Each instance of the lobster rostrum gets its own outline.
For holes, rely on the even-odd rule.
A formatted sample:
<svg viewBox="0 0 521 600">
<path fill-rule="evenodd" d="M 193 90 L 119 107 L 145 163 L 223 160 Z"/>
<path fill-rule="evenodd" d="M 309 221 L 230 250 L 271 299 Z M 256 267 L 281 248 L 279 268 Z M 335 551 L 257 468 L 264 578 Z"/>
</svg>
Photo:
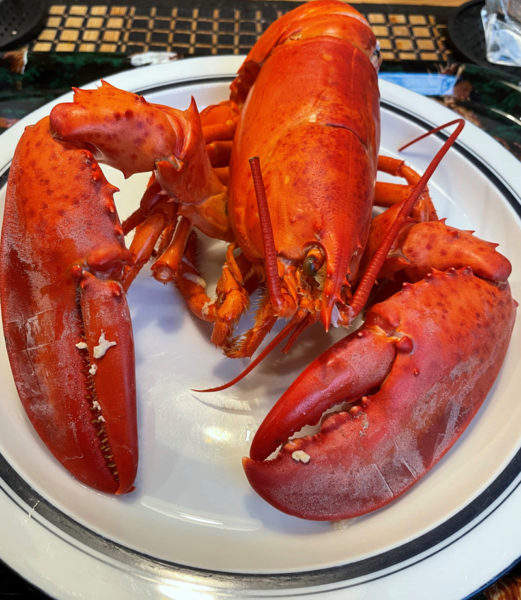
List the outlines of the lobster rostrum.
<svg viewBox="0 0 521 600">
<path fill-rule="evenodd" d="M 256 364 L 281 339 L 289 335 L 288 349 L 302 330 L 313 322 L 347 327 L 370 299 L 364 325 L 312 363 L 274 406 L 256 436 L 244 468 L 252 487 L 279 509 L 308 519 L 335 519 L 375 510 L 406 490 L 449 449 L 482 403 L 500 368 L 513 326 L 515 305 L 506 282 L 511 266 L 494 246 L 439 221 L 424 185 L 458 131 L 453 133 L 422 178 L 398 160 L 377 156 L 380 132 L 377 43 L 361 14 L 339 0 L 317 0 L 298 7 L 271 25 L 250 52 L 231 87 L 230 100 L 198 112 L 194 102 L 184 111 L 152 103 L 105 83 L 97 90 L 75 90 L 74 102 L 57 105 L 49 117 L 27 128 L 16 150 L 9 177 L 0 252 L 0 286 L 4 331 L 16 386 L 28 416 L 49 449 L 77 479 L 103 492 L 122 493 L 132 490 L 138 458 L 132 333 L 125 293 L 142 266 L 153 256 L 153 275 L 162 282 L 173 280 L 195 316 L 213 323 L 212 340 L 230 356 L 251 356 L 280 317 L 289 322 L 252 364 Z M 114 190 L 97 163 L 109 164 L 128 176 L 139 171 L 153 173 L 138 209 L 121 224 L 112 199 Z M 196 230 L 229 243 L 215 297 L 210 297 L 198 266 Z M 265 289 L 252 328 L 237 337 L 235 331 L 254 291 Z M 288 438 L 340 403 L 342 410 L 329 414 L 315 435 L 287 442 Z M 406 179 L 406 185 L 375 182 L 378 169 Z M 391 207 L 372 220 L 373 203 Z M 123 236 L 133 230 L 135 234 L 127 250 Z M 267 460 L 281 444 L 283 448 L 275 460 Z"/>
</svg>

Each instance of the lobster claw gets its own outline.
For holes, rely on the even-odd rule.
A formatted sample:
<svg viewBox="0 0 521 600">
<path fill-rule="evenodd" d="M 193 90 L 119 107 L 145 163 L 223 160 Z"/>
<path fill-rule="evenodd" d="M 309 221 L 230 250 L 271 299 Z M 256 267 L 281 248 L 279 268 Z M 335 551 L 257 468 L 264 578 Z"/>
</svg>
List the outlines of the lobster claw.
<svg viewBox="0 0 521 600">
<path fill-rule="evenodd" d="M 2 297 L 2 319 L 11 366 L 21 400 L 29 418 L 43 441 L 58 460 L 80 481 L 103 492 L 122 493 L 132 490 L 137 467 L 137 428 L 136 419 L 133 340 L 129 312 L 120 280 L 128 255 L 112 198 L 115 188 L 108 183 L 89 151 L 61 144 L 49 135 L 49 118 L 25 130 L 12 163 L 7 192 L 1 244 L 0 288 Z M 40 156 L 40 161 L 31 160 L 36 147 Z"/>
<path fill-rule="evenodd" d="M 279 400 L 259 429 L 252 443 L 251 456 L 242 462 L 251 486 L 267 501 L 284 512 L 307 519 L 334 520 L 358 516 L 380 508 L 406 491 L 434 465 L 455 443 L 483 402 L 497 375 L 505 356 L 514 323 L 516 306 L 507 283 L 494 283 L 475 276 L 470 268 L 436 271 L 417 283 L 405 285 L 401 291 L 371 308 L 361 329 L 333 346 L 309 366 Z M 317 434 L 288 441 L 273 460 L 265 460 L 282 442 L 305 425 L 315 423 L 323 411 L 346 400 L 343 410 L 327 415 Z M 324 382 L 325 373 L 329 368 L 335 372 Z"/>
<path fill-rule="evenodd" d="M 228 219 L 225 213 L 226 190 L 213 170 L 206 150 L 199 113 L 194 99 L 186 111 L 147 102 L 142 96 L 121 90 L 103 81 L 101 87 L 94 90 L 75 89 L 74 102 L 58 104 L 51 112 L 50 121 L 52 132 L 60 140 L 91 149 L 96 160 L 118 169 L 127 177 L 135 173 L 155 171 L 156 177 L 162 188 L 181 205 L 180 212 L 209 236 L 231 240 Z"/>
<path fill-rule="evenodd" d="M 9 175 L 0 252 L 0 287 L 3 323 L 10 362 L 21 401 L 34 427 L 51 452 L 78 479 L 97 490 L 119 494 L 132 490 L 138 461 L 133 337 L 125 291 L 158 244 L 171 261 L 166 265 L 175 272 L 193 225 L 215 237 L 232 237 L 226 210 L 226 189 L 212 169 L 200 118 L 194 100 L 186 111 L 148 103 L 143 97 L 118 89 L 105 82 L 97 90 L 75 90 L 73 102 L 55 105 L 49 117 L 26 129 L 16 149 Z M 139 228 L 128 251 L 113 199 L 115 188 L 107 182 L 97 161 L 118 169 L 127 177 L 138 172 L 155 172 L 140 208 L 129 218 L 132 228 Z M 219 135 L 221 131 L 214 127 L 210 134 Z"/>
</svg>

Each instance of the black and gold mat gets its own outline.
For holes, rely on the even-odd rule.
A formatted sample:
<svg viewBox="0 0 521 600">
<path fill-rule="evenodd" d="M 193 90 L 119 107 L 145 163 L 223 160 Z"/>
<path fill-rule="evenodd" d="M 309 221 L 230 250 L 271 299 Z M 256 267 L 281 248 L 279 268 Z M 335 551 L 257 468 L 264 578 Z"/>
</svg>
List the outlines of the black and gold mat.
<svg viewBox="0 0 521 600">
<path fill-rule="evenodd" d="M 241 2 L 221 0 L 200 4 L 197 8 L 189 1 L 164 3 L 158 0 L 149 4 L 138 2 L 131 4 L 95 3 L 86 1 L 75 3 L 51 3 L 44 27 L 30 45 L 31 50 L 37 52 L 95 52 L 132 54 L 146 52 L 174 52 L 182 56 L 246 53 L 269 24 L 296 5 L 293 1 L 260 1 L 250 0 Z M 451 8 L 446 6 L 365 4 L 352 4 L 365 15 L 379 39 L 384 60 L 419 60 L 449 62 L 453 51 L 448 40 L 447 23 Z"/>
</svg>

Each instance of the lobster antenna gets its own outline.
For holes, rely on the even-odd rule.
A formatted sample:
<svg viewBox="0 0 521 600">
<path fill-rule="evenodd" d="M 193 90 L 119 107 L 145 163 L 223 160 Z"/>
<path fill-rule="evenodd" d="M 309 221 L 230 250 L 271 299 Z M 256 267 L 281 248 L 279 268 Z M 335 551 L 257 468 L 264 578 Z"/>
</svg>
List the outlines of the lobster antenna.
<svg viewBox="0 0 521 600">
<path fill-rule="evenodd" d="M 218 392 L 233 386 L 247 375 L 286 337 L 290 334 L 293 329 L 300 329 L 302 318 L 298 312 L 292 320 L 283 328 L 251 362 L 247 367 L 231 380 L 217 387 L 205 389 L 193 389 L 190 391 L 203 393 L 210 392 Z"/>
<path fill-rule="evenodd" d="M 271 301 L 277 310 L 281 310 L 283 304 L 281 287 L 278 273 L 277 258 L 272 225 L 265 190 L 260 164 L 260 160 L 258 156 L 254 156 L 249 159 L 255 193 L 258 207 L 259 221 L 264 246 L 266 278 L 269 293 Z"/>
<path fill-rule="evenodd" d="M 365 305 L 378 274 L 397 235 L 414 206 L 418 198 L 424 190 L 430 178 L 439 164 L 462 130 L 465 123 L 464 119 L 459 118 L 431 130 L 407 143 L 398 150 L 401 151 L 420 140 L 452 125 L 457 124 L 456 128 L 447 139 L 434 157 L 408 198 L 403 201 L 400 210 L 380 246 L 375 253 L 359 283 L 353 297 L 351 308 L 351 319 L 355 318 Z"/>
<path fill-rule="evenodd" d="M 401 152 L 407 148 L 427 137 L 443 130 L 452 125 L 457 124 L 458 126 L 445 142 L 444 146 L 440 149 L 435 157 L 431 162 L 426 173 L 432 164 L 432 173 L 435 170 L 448 149 L 459 135 L 464 127 L 465 121 L 462 117 L 454 120 L 439 126 L 428 131 L 408 142 L 399 148 L 398 151 Z M 447 148 L 444 150 L 446 144 Z M 441 154 L 441 156 L 437 157 Z"/>
<path fill-rule="evenodd" d="M 272 226 L 260 164 L 259 156 L 253 156 L 249 160 L 254 189 L 258 207 L 259 221 L 264 247 L 266 279 L 270 300 L 275 307 L 275 311 L 280 310 L 283 306 L 282 292 L 278 272 L 277 257 Z M 231 380 L 217 387 L 205 389 L 191 389 L 195 392 L 215 392 L 224 390 L 234 385 L 242 379 L 256 367 L 276 346 L 294 330 L 300 331 L 302 316 L 297 313 L 291 320 L 244 370 Z"/>
</svg>

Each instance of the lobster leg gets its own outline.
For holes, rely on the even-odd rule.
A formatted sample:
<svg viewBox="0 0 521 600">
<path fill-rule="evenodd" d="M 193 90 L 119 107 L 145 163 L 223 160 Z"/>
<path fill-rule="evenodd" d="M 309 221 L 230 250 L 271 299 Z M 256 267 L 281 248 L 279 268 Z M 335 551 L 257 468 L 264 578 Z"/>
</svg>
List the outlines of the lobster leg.
<svg viewBox="0 0 521 600">
<path fill-rule="evenodd" d="M 154 253 L 156 253 L 161 257 L 171 243 L 177 224 L 178 205 L 174 202 L 164 193 L 156 179 L 152 176 L 147 189 L 144 194 L 138 209 L 125 220 L 122 226 L 124 234 L 134 230 L 134 234 L 129 250 L 132 257 L 131 264 L 126 267 L 123 284 L 126 291 L 135 278 Z"/>
<path fill-rule="evenodd" d="M 420 181 L 420 175 L 410 167 L 402 160 L 387 156 L 378 156 L 378 171 L 387 173 L 393 176 L 402 178 L 408 181 L 406 185 L 395 183 L 377 181 L 375 185 L 375 205 L 385 207 L 396 205 L 397 203 L 406 201 L 410 195 L 413 188 Z M 415 203 L 410 215 L 416 220 L 433 220 L 437 219 L 437 214 L 431 199 L 427 187 Z"/>
<path fill-rule="evenodd" d="M 229 245 L 221 275 L 217 283 L 215 299 L 207 294 L 206 283 L 199 270 L 196 252 L 197 237 L 193 234 L 187 246 L 185 254 L 175 277 L 175 283 L 190 309 L 198 318 L 213 323 L 212 342 L 223 349 L 227 356 L 250 356 L 265 336 L 264 327 L 271 328 L 275 320 L 267 306 L 268 315 L 264 318 L 265 304 L 261 306 L 254 331 L 259 331 L 255 342 L 249 350 L 244 347 L 242 336 L 234 339 L 233 334 L 238 321 L 249 308 L 251 293 L 258 287 L 261 277 L 258 266 L 250 264 L 242 253 L 235 257 L 233 244 Z"/>
<path fill-rule="evenodd" d="M 215 173 L 222 184 L 228 186 L 229 172 L 229 165 L 232 143 L 240 113 L 239 108 L 235 102 L 229 101 L 225 101 L 216 105 L 212 105 L 202 110 L 200 114 L 203 131 L 203 135 L 206 143 L 206 147 Z"/>
<path fill-rule="evenodd" d="M 7 193 L 0 255 L 0 287 L 2 295 L 2 317 L 11 366 L 22 403 L 35 429 L 55 457 L 79 480 L 101 491 L 122 494 L 132 489 L 137 467 L 137 437 L 133 343 L 129 312 L 120 281 L 128 255 L 112 198 L 115 188 L 107 182 L 90 152 L 55 142 L 49 132 L 49 122 L 48 118 L 26 129 L 13 159 Z M 31 159 L 35 146 L 40 156 L 39 162 Z"/>
<path fill-rule="evenodd" d="M 506 283 L 496 284 L 479 278 L 468 269 L 435 272 L 420 282 L 409 284 L 388 300 L 372 307 L 361 330 L 335 345 L 309 366 L 281 398 L 257 433 L 252 445 L 252 457 L 243 460 L 245 472 L 253 488 L 267 501 L 284 512 L 307 519 L 332 520 L 354 517 L 378 509 L 406 491 L 444 455 L 460 436 L 484 400 L 498 373 L 506 352 L 514 322 L 516 304 Z M 288 441 L 273 460 L 262 461 L 287 437 L 307 423 L 316 421 L 319 412 L 341 400 L 343 395 L 351 403 L 347 409 L 330 415 L 324 419 L 318 434 Z M 325 364 L 334 371 L 322 391 Z M 372 366 L 384 356 L 378 373 L 371 373 Z M 298 406 L 304 406 L 300 417 L 295 417 Z M 350 376 L 350 364 L 356 373 Z"/>
</svg>

